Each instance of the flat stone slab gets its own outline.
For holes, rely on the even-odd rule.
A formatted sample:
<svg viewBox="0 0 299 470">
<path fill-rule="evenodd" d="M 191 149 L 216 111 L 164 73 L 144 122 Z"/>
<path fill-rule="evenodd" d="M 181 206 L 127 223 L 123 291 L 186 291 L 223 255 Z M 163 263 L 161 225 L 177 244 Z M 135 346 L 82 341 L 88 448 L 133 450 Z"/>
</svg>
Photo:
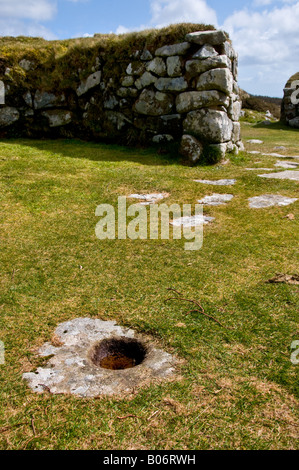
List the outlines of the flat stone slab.
<svg viewBox="0 0 299 470">
<path fill-rule="evenodd" d="M 228 185 L 233 185 L 236 183 L 236 179 L 222 179 L 218 180 L 194 180 L 195 182 L 204 183 L 202 184 L 217 185 L 221 185 L 219 186 Z"/>
<path fill-rule="evenodd" d="M 251 139 L 246 141 L 248 142 L 246 143 L 255 144 L 263 144 L 263 141 L 258 139 Z"/>
<path fill-rule="evenodd" d="M 263 171 L 273 171 L 273 168 L 260 168 L 256 167 L 258 168 L 245 168 L 245 170 L 252 171 L 256 170 Z"/>
<path fill-rule="evenodd" d="M 169 354 L 160 349 L 156 349 L 148 340 L 138 335 L 131 329 L 118 326 L 115 321 L 105 321 L 89 318 L 78 318 L 60 324 L 56 329 L 54 334 L 56 347 L 50 343 L 44 344 L 39 350 L 39 355 L 43 357 L 52 356 L 45 367 L 38 367 L 34 372 L 24 373 L 23 377 L 34 392 L 42 393 L 46 391 L 55 394 L 69 394 L 84 397 L 95 397 L 101 395 L 121 394 L 125 392 L 130 392 L 135 388 L 157 379 L 165 379 L 172 376 L 175 371 L 174 367 L 176 360 Z M 92 360 L 92 353 L 93 349 L 100 341 L 112 338 L 134 338 L 141 342 L 146 348 L 146 355 L 142 363 L 134 367 L 118 370 L 107 369 L 94 364 Z"/>
<path fill-rule="evenodd" d="M 286 171 L 274 173 L 259 175 L 258 176 L 266 178 L 281 179 L 286 179 L 294 181 L 299 181 L 299 171 L 293 170 L 286 170 Z"/>
<path fill-rule="evenodd" d="M 282 155 L 278 153 L 262 153 L 263 156 L 268 156 L 280 158 L 288 158 L 284 155 Z M 291 156 L 290 158 L 292 158 Z"/>
<path fill-rule="evenodd" d="M 225 204 L 231 200 L 234 196 L 230 194 L 216 194 L 216 193 L 209 196 L 205 196 L 203 199 L 199 200 L 198 199 L 198 203 L 203 204 L 214 206 L 222 205 Z"/>
<path fill-rule="evenodd" d="M 257 154 L 261 154 L 261 152 L 259 151 L 247 151 L 247 153 L 257 155 Z"/>
<path fill-rule="evenodd" d="M 249 198 L 249 207 L 252 208 L 263 208 L 275 206 L 286 206 L 293 203 L 298 200 L 296 199 L 298 198 L 291 198 L 279 195 L 268 194 L 255 197 Z"/>
<path fill-rule="evenodd" d="M 138 199 L 140 204 L 143 205 L 147 205 L 154 204 L 158 201 L 163 199 L 169 196 L 169 194 L 167 193 L 154 193 L 150 194 L 132 194 L 127 197 L 129 198 Z"/>
<path fill-rule="evenodd" d="M 193 227 L 207 224 L 214 220 L 216 218 L 212 217 L 204 216 L 200 215 L 197 215 L 193 216 L 187 217 L 182 217 L 175 219 L 169 223 L 174 226 Z"/>
<path fill-rule="evenodd" d="M 282 161 L 278 161 L 274 166 L 276 167 L 288 169 L 297 169 L 299 162 Z"/>
</svg>

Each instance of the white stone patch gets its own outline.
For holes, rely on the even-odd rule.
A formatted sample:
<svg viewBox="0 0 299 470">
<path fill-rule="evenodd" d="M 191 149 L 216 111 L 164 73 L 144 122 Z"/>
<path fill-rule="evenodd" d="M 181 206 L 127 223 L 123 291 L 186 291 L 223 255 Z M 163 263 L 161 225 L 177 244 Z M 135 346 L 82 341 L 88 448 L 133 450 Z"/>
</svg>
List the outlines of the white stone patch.
<svg viewBox="0 0 299 470">
<path fill-rule="evenodd" d="M 167 193 L 153 193 L 151 194 L 132 194 L 128 196 L 129 197 L 127 198 L 138 199 L 140 204 L 143 205 L 149 205 L 154 204 L 158 201 L 163 199 L 169 196 L 169 194 Z"/>
<path fill-rule="evenodd" d="M 268 156 L 280 158 L 288 158 L 284 155 L 282 155 L 278 153 L 262 153 L 263 156 Z"/>
<path fill-rule="evenodd" d="M 286 170 L 286 171 L 275 173 L 274 173 L 259 175 L 258 176 L 265 178 L 282 179 L 286 179 L 294 181 L 299 181 L 299 171 L 293 170 Z"/>
<path fill-rule="evenodd" d="M 299 162 L 280 161 L 279 161 L 275 164 L 275 167 L 283 168 L 288 169 L 297 169 Z"/>
<path fill-rule="evenodd" d="M 261 140 L 255 139 L 254 139 L 247 140 L 247 143 L 254 144 L 263 144 L 263 141 Z"/>
<path fill-rule="evenodd" d="M 207 224 L 215 219 L 214 217 L 203 216 L 199 214 L 200 215 L 182 217 L 175 219 L 169 223 L 174 226 L 193 227 Z"/>
<path fill-rule="evenodd" d="M 257 155 L 255 154 L 259 154 L 262 152 L 258 151 L 247 151 L 247 153 Z"/>
<path fill-rule="evenodd" d="M 209 196 L 205 196 L 203 199 L 199 200 L 198 199 L 198 203 L 203 204 L 215 206 L 225 204 L 230 201 L 234 196 L 230 194 L 215 194 Z"/>
<path fill-rule="evenodd" d="M 222 179 L 218 180 L 194 180 L 195 182 L 204 183 L 202 184 L 217 185 L 221 185 L 219 186 L 228 185 L 233 185 L 236 183 L 236 179 Z"/>
<path fill-rule="evenodd" d="M 175 371 L 174 367 L 176 360 L 169 354 L 156 348 L 145 339 L 138 335 L 131 329 L 118 326 L 115 321 L 105 321 L 89 318 L 78 318 L 61 324 L 55 329 L 55 335 L 62 344 L 58 347 L 53 347 L 50 343 L 46 343 L 39 351 L 40 356 L 48 356 L 49 352 L 53 355 L 44 368 L 38 367 L 34 372 L 24 373 L 23 377 L 33 391 L 41 393 L 45 391 L 55 394 L 70 394 L 85 397 L 94 397 L 102 394 L 107 395 L 118 394 L 131 391 L 135 388 L 157 379 L 165 379 L 173 375 Z M 133 338 L 140 341 L 146 346 L 147 352 L 144 359 L 139 365 L 126 369 L 116 370 L 106 369 L 92 363 L 90 350 L 103 339 L 118 338 Z"/>
<path fill-rule="evenodd" d="M 255 197 L 249 198 L 249 207 L 252 208 L 263 208 L 275 206 L 286 206 L 293 203 L 298 200 L 296 199 L 298 198 L 291 198 L 279 195 L 267 194 L 268 195 L 263 195 Z"/>
<path fill-rule="evenodd" d="M 258 168 L 245 168 L 245 170 L 252 171 L 256 170 L 263 171 L 273 171 L 273 168 L 260 168 L 256 167 Z"/>
</svg>

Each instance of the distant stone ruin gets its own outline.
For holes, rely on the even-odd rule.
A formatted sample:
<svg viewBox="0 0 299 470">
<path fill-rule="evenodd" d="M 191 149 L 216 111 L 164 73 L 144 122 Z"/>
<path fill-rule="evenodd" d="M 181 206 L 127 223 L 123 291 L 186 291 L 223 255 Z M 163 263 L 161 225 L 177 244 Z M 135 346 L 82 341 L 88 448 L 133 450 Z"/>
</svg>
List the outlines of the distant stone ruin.
<svg viewBox="0 0 299 470">
<path fill-rule="evenodd" d="M 78 58 L 70 56 L 44 60 L 28 54 L 25 47 L 16 65 L 6 62 L 0 73 L 0 78 L 5 88 L 5 104 L 0 105 L 0 137 L 14 137 L 53 138 L 57 137 L 104 141 L 133 146 L 153 144 L 176 147 L 190 165 L 204 160 L 213 164 L 222 159 L 227 152 L 237 153 L 242 146 L 239 119 L 241 108 L 237 78 L 238 57 L 226 32 L 219 30 L 189 32 L 181 42 L 163 43 L 154 48 L 143 41 L 137 41 L 134 48 L 123 49 L 119 60 L 113 59 L 111 50 L 93 44 L 90 54 L 92 61 L 83 63 L 83 68 L 78 68 Z M 58 79 L 58 71 L 65 70 Z"/>
<path fill-rule="evenodd" d="M 299 71 L 289 79 L 285 86 L 284 91 L 284 97 L 282 102 L 281 113 L 281 121 L 290 126 L 294 128 L 299 128 Z"/>
</svg>

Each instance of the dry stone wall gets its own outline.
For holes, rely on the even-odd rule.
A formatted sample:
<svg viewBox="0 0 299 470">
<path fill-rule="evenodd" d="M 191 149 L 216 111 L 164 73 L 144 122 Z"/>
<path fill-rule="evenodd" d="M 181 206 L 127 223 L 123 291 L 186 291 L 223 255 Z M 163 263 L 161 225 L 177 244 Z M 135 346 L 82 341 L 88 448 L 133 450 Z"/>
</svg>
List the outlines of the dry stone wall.
<svg viewBox="0 0 299 470">
<path fill-rule="evenodd" d="M 281 120 L 288 125 L 294 128 L 299 128 L 299 72 L 291 77 L 286 84 L 284 91 L 284 97 L 282 102 L 281 113 Z"/>
<path fill-rule="evenodd" d="M 173 44 L 165 44 L 154 50 L 138 48 L 119 63 L 116 74 L 107 68 L 105 53 L 101 52 L 86 75 L 78 80 L 75 69 L 73 85 L 62 89 L 39 87 L 29 78 L 34 76 L 36 65 L 25 57 L 18 63 L 27 79 L 19 86 L 15 83 L 8 66 L 0 78 L 5 90 L 5 103 L 0 105 L 0 136 L 57 137 L 73 137 L 87 139 L 105 140 L 130 145 L 143 145 L 156 144 L 160 146 L 174 144 L 190 164 L 195 164 L 204 158 L 212 163 L 220 160 L 228 152 L 237 152 L 242 146 L 239 119 L 241 108 L 237 78 L 238 59 L 227 33 L 218 30 L 193 32 L 186 35 L 185 41 Z"/>
</svg>

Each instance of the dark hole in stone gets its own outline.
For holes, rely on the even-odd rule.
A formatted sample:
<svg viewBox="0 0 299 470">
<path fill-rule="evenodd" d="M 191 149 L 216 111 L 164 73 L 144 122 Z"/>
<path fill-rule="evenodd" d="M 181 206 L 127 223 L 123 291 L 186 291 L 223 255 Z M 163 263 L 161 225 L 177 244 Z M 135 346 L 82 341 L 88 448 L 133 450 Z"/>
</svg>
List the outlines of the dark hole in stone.
<svg viewBox="0 0 299 470">
<path fill-rule="evenodd" d="M 105 339 L 93 347 L 91 354 L 91 359 L 94 364 L 106 369 L 115 370 L 128 369 L 136 366 L 142 363 L 145 358 L 147 350 L 145 346 L 139 341 L 132 338 L 121 337 L 119 338 L 115 338 Z"/>
</svg>

